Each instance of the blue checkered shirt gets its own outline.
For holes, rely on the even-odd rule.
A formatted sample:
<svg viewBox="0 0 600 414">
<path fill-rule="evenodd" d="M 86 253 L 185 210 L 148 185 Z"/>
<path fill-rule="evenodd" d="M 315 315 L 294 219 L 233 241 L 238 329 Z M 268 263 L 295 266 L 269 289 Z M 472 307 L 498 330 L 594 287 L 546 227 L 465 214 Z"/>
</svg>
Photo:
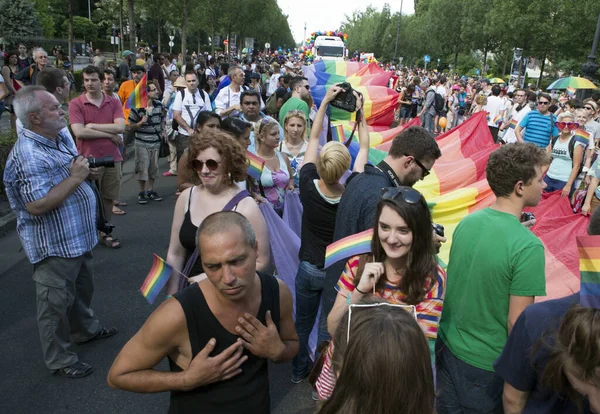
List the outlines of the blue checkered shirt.
<svg viewBox="0 0 600 414">
<path fill-rule="evenodd" d="M 37 263 L 50 256 L 55 256 L 68 258 L 77 257 L 91 250 L 97 243 L 96 222 L 96 200 L 94 192 L 88 183 L 84 182 L 58 207 L 41 215 L 36 216 L 29 213 L 25 206 L 29 203 L 47 196 L 50 190 L 70 176 L 70 163 L 77 151 L 70 133 L 65 127 L 59 134 L 55 142 L 26 129 L 22 130 L 15 145 L 10 153 L 6 164 L 3 178 L 6 191 L 11 207 L 17 216 L 17 231 L 25 251 L 31 263 Z"/>
</svg>

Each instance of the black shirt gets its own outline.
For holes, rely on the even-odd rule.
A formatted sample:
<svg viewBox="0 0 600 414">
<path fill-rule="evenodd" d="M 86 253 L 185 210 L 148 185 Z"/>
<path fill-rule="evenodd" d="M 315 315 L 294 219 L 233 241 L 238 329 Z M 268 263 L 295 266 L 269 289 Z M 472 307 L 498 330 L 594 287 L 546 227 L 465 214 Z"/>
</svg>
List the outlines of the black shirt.
<svg viewBox="0 0 600 414">
<path fill-rule="evenodd" d="M 187 392 L 175 391 L 171 392 L 169 413 L 235 414 L 242 413 L 270 413 L 270 400 L 268 374 L 268 361 L 244 350 L 248 358 L 241 367 L 243 372 L 231 379 L 206 385 Z M 198 284 L 193 284 L 174 295 L 181 305 L 185 314 L 192 353 L 192 359 L 205 347 L 211 338 L 216 338 L 216 347 L 210 355 L 214 357 L 236 342 L 239 337 L 226 330 L 211 311 Z M 265 312 L 270 309 L 273 321 L 279 331 L 280 314 L 279 285 L 274 277 L 258 272 L 261 284 L 261 303 L 256 318 L 266 326 Z M 171 372 L 182 372 L 181 368 L 169 359 Z"/>
<path fill-rule="evenodd" d="M 315 163 L 304 163 L 300 173 L 299 185 L 300 189 L 300 197 L 303 207 L 301 230 L 301 245 L 299 255 L 299 259 L 310 263 L 319 268 L 323 268 L 326 248 L 333 241 L 333 237 L 336 214 L 339 203 L 331 203 L 325 200 L 316 187 L 315 182 L 319 177 Z"/>
</svg>

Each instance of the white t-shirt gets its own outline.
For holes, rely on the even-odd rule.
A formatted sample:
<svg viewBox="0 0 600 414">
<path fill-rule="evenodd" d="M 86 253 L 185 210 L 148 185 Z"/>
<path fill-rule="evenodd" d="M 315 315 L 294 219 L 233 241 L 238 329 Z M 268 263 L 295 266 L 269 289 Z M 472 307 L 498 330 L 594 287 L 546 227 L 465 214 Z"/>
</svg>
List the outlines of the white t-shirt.
<svg viewBox="0 0 600 414">
<path fill-rule="evenodd" d="M 436 93 L 440 94 L 441 96 L 445 98 L 447 94 L 447 93 L 446 89 L 444 85 L 440 85 L 435 88 Z"/>
<path fill-rule="evenodd" d="M 177 92 L 173 105 L 173 111 L 180 111 L 183 119 L 192 129 L 195 129 L 198 115 L 199 112 L 204 111 L 211 111 L 212 109 L 209 96 L 204 91 L 198 90 L 193 94 L 186 88 L 184 91 L 184 96 L 182 100 L 182 93 Z M 180 125 L 178 128 L 178 132 L 183 135 L 189 136 L 188 132 Z"/>
<path fill-rule="evenodd" d="M 517 126 L 520 122 L 531 109 L 529 105 L 525 104 L 520 111 L 517 111 L 518 104 L 513 104 L 511 116 L 511 120 L 509 122 L 513 120 L 516 122 Z M 505 143 L 514 143 L 518 141 L 514 132 L 514 128 L 508 127 L 503 137 L 502 138 Z"/>
<path fill-rule="evenodd" d="M 161 70 L 162 69 L 164 74 L 165 90 L 163 93 L 170 87 L 172 82 L 171 82 L 169 74 L 173 71 L 178 69 L 177 68 L 176 66 L 172 64 L 168 64 L 166 65 L 161 66 Z"/>
<path fill-rule="evenodd" d="M 483 110 L 489 113 L 488 118 L 489 116 L 488 126 L 499 127 L 500 124 L 495 122 L 494 120 L 499 114 L 503 113 L 505 107 L 505 103 L 503 99 L 497 96 L 490 95 L 487 99 L 487 104 L 483 108 Z"/>
<path fill-rule="evenodd" d="M 267 96 L 269 96 L 274 93 L 277 90 L 279 77 L 283 75 L 280 73 L 276 73 L 271 76 L 267 90 Z"/>
</svg>

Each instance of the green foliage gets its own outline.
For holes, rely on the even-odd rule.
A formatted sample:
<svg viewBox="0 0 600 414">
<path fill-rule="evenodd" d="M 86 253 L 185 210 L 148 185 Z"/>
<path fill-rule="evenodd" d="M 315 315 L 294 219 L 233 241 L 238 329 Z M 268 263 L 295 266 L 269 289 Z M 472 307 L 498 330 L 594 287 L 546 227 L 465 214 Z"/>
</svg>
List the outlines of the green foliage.
<svg viewBox="0 0 600 414">
<path fill-rule="evenodd" d="M 26 37 L 34 36 L 40 33 L 40 24 L 36 16 L 34 5 L 30 0 L 0 0 L 0 37 L 13 41 L 17 41 Z"/>
<path fill-rule="evenodd" d="M 74 38 L 79 39 L 84 39 L 89 40 L 96 39 L 98 35 L 98 29 L 95 23 L 94 23 L 87 18 L 79 16 L 73 16 L 73 34 Z M 68 20 L 65 20 L 62 25 L 62 29 L 65 36 L 68 34 Z"/>
<path fill-rule="evenodd" d="M 8 156 L 14 145 L 17 139 L 16 133 L 13 129 L 9 131 L 0 134 L 0 176 L 4 176 L 4 170 Z M 0 183 L 0 198 L 6 198 L 5 189 L 1 180 Z"/>
</svg>

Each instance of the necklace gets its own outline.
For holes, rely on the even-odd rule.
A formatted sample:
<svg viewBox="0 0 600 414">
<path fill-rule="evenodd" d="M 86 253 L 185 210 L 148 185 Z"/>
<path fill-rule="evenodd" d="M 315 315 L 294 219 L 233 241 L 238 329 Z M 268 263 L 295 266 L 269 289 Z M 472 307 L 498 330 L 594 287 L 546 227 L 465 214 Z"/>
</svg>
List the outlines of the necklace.
<svg viewBox="0 0 600 414">
<path fill-rule="evenodd" d="M 288 142 L 286 142 L 286 145 L 287 147 L 296 149 L 297 148 L 301 148 L 304 144 L 304 142 L 301 142 L 301 143 L 297 145 L 293 145 Z"/>
</svg>

